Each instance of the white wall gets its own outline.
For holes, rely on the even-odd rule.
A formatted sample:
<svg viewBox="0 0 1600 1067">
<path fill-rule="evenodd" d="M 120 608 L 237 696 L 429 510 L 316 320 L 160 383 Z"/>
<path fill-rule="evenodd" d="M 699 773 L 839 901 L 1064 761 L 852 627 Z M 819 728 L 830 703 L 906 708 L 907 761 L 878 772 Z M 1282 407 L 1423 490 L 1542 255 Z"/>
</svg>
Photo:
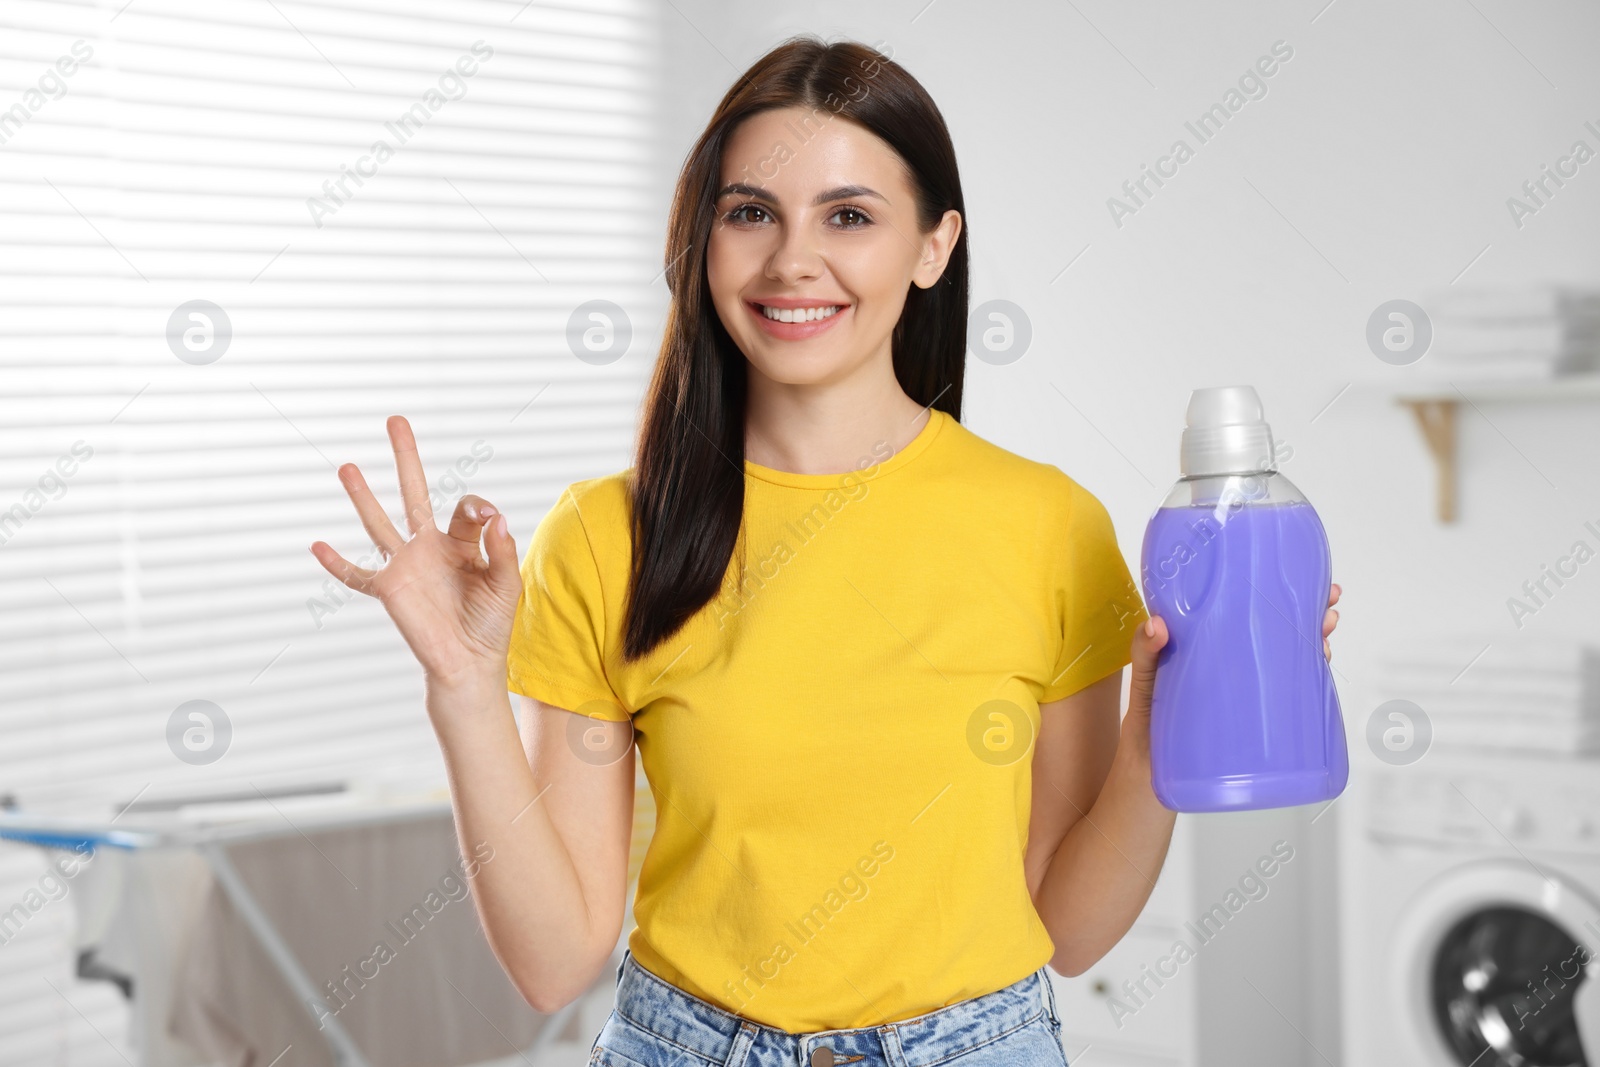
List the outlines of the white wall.
<svg viewBox="0 0 1600 1067">
<path fill-rule="evenodd" d="M 1476 630 L 1508 644 L 1559 635 L 1600 637 L 1600 563 L 1589 567 L 1518 633 L 1505 603 L 1600 516 L 1600 402 L 1463 409 L 1461 520 L 1451 527 L 1434 522 L 1432 467 L 1411 418 L 1388 395 L 1421 368 L 1382 365 L 1364 345 L 1365 320 L 1378 303 L 1455 287 L 1515 285 L 1544 280 L 1600 285 L 1600 161 L 1592 162 L 1519 230 L 1504 203 L 1580 137 L 1599 145 L 1583 121 L 1600 122 L 1600 68 L 1593 60 L 1600 10 L 1574 0 L 1531 7 L 1500 0 L 1225 2 L 1186 4 L 903 2 L 824 2 L 753 7 L 719 0 L 673 0 L 663 15 L 670 57 L 665 156 L 673 170 L 734 76 L 787 34 L 803 31 L 880 43 L 928 87 L 953 131 L 963 175 L 974 258 L 974 303 L 998 297 L 1019 303 L 1033 320 L 1033 349 L 1008 367 L 968 361 L 966 423 L 1006 448 L 1055 463 L 1094 491 L 1111 510 L 1131 564 L 1147 517 L 1177 474 L 1177 438 L 1191 388 L 1246 381 L 1261 392 L 1276 436 L 1295 448 L 1283 471 L 1315 502 L 1332 539 L 1335 577 L 1345 589 L 1335 657 L 1355 764 L 1371 763 L 1360 730 L 1376 702 L 1374 655 L 1389 644 L 1435 628 Z M 1280 39 L 1295 50 L 1255 99 L 1119 229 L 1105 201 L 1186 132 L 1183 128 Z M 1335 956 L 1333 868 L 1336 809 L 1309 831 L 1326 890 L 1306 954 L 1320 963 Z M 1320 965 L 1310 997 L 1318 1010 L 1308 1038 L 1327 1055 L 1337 1057 L 1336 976 Z M 1092 427 L 1056 394 L 1054 383 L 1094 422 Z"/>
</svg>

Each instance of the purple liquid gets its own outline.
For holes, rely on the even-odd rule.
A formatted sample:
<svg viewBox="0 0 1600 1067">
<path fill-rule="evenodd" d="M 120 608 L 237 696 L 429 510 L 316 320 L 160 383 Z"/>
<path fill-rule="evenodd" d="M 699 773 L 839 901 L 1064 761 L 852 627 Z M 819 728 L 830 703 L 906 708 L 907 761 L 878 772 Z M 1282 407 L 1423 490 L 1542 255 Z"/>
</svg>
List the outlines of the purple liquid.
<svg viewBox="0 0 1600 1067">
<path fill-rule="evenodd" d="M 1322 646 L 1321 625 L 1330 592 L 1330 556 L 1324 529 L 1310 504 L 1295 502 L 1217 508 L 1211 505 L 1159 508 L 1147 527 L 1141 555 L 1144 596 L 1150 611 L 1165 621 L 1170 637 L 1158 657 L 1151 721 L 1151 752 L 1154 792 L 1169 810 L 1191 812 L 1283 807 L 1328 800 L 1342 792 L 1348 777 L 1348 759 L 1339 702 Z"/>
</svg>

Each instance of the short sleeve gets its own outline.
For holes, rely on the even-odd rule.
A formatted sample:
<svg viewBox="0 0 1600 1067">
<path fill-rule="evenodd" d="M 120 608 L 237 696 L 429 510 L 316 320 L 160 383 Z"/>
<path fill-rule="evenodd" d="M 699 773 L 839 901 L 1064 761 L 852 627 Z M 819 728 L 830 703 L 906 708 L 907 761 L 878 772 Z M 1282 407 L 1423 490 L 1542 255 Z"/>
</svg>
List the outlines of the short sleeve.
<svg viewBox="0 0 1600 1067">
<path fill-rule="evenodd" d="M 602 719 L 625 720 L 631 716 L 617 695 L 605 671 L 606 616 L 599 570 L 576 498 L 568 486 L 537 526 L 520 567 L 523 590 L 514 620 L 508 655 L 507 680 L 508 690 L 566 710 Z"/>
<path fill-rule="evenodd" d="M 1062 699 L 1103 678 L 1131 662 L 1131 644 L 1135 629 L 1149 616 L 1118 545 L 1109 513 L 1096 497 L 1071 480 L 1066 520 L 1051 541 L 1055 560 L 1052 602 L 1062 640 L 1052 674 L 1040 697 L 1040 703 Z"/>
</svg>

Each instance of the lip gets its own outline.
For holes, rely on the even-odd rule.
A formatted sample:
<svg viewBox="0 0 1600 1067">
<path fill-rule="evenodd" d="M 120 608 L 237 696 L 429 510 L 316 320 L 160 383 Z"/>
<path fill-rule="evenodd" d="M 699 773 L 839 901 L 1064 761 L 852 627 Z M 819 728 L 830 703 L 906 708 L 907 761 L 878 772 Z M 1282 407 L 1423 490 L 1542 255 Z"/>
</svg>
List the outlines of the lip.
<svg viewBox="0 0 1600 1067">
<path fill-rule="evenodd" d="M 758 324 L 769 336 L 784 340 L 798 340 L 813 337 L 829 329 L 852 310 L 853 305 L 845 302 L 831 302 L 800 298 L 772 298 L 759 302 L 743 301 L 747 309 Z M 761 310 L 762 305 L 780 308 L 794 308 L 840 306 L 841 310 L 826 319 L 804 322 L 787 323 L 767 318 Z"/>
</svg>

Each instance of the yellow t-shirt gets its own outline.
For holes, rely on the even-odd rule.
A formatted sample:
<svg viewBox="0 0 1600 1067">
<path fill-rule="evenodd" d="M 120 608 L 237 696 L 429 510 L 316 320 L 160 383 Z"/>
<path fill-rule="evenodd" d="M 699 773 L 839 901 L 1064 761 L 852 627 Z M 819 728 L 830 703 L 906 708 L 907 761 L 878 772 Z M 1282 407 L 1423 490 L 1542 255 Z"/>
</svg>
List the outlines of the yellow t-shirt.
<svg viewBox="0 0 1600 1067">
<path fill-rule="evenodd" d="M 625 472 L 573 483 L 541 521 L 529 546 L 509 660 L 509 689 L 559 707 L 606 719 L 631 719 L 658 820 L 641 868 L 629 946 L 638 963 L 684 991 L 736 1014 L 792 1033 L 882 1025 L 1002 988 L 1045 965 L 1054 949 L 1028 894 L 1023 868 L 1038 704 L 1067 696 L 1129 663 L 1132 633 L 1147 615 L 1101 502 L 1056 467 L 1010 454 L 936 409 L 915 438 L 895 454 L 883 443 L 850 474 L 793 474 L 747 462 L 744 527 L 721 593 L 646 657 L 629 665 L 619 656 L 630 552 Z"/>
</svg>

